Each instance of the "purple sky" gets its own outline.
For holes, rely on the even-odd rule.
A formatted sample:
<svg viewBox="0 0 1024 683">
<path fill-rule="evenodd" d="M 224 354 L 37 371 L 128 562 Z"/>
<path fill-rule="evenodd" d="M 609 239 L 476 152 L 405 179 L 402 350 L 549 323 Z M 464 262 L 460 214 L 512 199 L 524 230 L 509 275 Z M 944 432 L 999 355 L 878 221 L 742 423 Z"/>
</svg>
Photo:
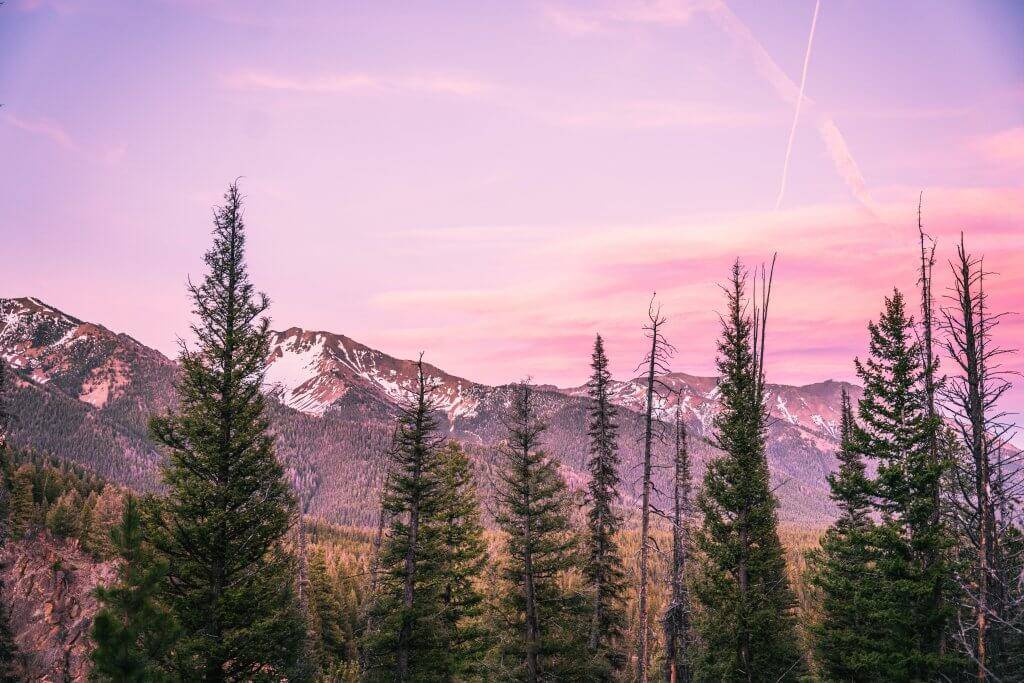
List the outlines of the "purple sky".
<svg viewBox="0 0 1024 683">
<path fill-rule="evenodd" d="M 244 177 L 253 279 L 272 296 L 274 323 L 338 331 L 403 358 L 425 349 L 429 360 L 452 372 L 484 382 L 504 382 L 529 374 L 539 382 L 582 383 L 594 332 L 605 334 L 616 374 L 628 375 L 642 355 L 641 324 L 652 289 L 660 292 L 681 371 L 711 373 L 721 282 L 735 255 L 754 263 L 780 251 L 769 339 L 769 379 L 797 383 L 853 376 L 852 357 L 866 349 L 866 325 L 893 286 L 914 286 L 916 193 L 925 190 L 925 226 L 939 238 L 941 290 L 959 230 L 1000 276 L 989 285 L 996 306 L 1024 309 L 1024 11 L 1019 3 L 822 1 L 784 196 L 775 210 L 815 2 L 770 3 L 730 0 L 654 2 L 393 3 L 8 0 L 0 9 L 0 124 L 3 254 L 0 295 L 35 295 L 77 316 L 96 320 L 173 355 L 176 335 L 187 330 L 186 275 L 200 276 L 211 210 L 232 178 Z M 1019 345 L 1024 324 L 1012 319 L 1000 331 L 1005 345 Z M 1010 403 L 1024 409 L 1024 392 L 1017 390 Z"/>
</svg>

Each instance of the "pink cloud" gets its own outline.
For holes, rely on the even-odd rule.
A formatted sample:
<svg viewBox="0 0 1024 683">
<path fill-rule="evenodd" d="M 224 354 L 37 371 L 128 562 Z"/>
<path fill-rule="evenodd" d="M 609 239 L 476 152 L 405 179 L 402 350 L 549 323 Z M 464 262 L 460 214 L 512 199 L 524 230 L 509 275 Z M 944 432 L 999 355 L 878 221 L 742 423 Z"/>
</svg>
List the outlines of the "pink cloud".
<svg viewBox="0 0 1024 683">
<path fill-rule="evenodd" d="M 974 147 L 988 160 L 996 163 L 1019 167 L 1024 167 L 1024 126 L 1018 126 L 984 137 L 974 140 Z"/>
<path fill-rule="evenodd" d="M 510 369 L 493 364 L 499 358 L 520 358 L 529 363 L 516 371 L 533 373 L 543 380 L 572 384 L 583 380 L 588 342 L 597 331 L 606 336 L 617 375 L 629 375 L 642 352 L 641 318 L 651 291 L 656 290 L 670 319 L 669 334 L 679 350 L 676 368 L 692 372 L 711 372 L 722 296 L 719 286 L 737 254 L 750 266 L 780 251 L 769 332 L 769 370 L 776 381 L 809 382 L 831 377 L 852 379 L 852 356 L 865 353 L 867 321 L 877 316 L 883 298 L 898 285 L 913 302 L 916 273 L 916 198 L 908 191 L 893 189 L 885 191 L 895 199 L 879 205 L 882 220 L 868 220 L 857 207 L 823 205 L 801 209 L 709 215 L 661 225 L 609 226 L 582 236 L 575 234 L 528 250 L 540 276 L 512 286 L 492 289 L 398 290 L 377 296 L 375 303 L 416 330 L 408 339 L 436 340 L 444 355 L 433 362 L 459 364 L 492 381 L 508 380 Z M 933 189 L 925 194 L 925 226 L 939 241 L 936 293 L 944 293 L 950 281 L 946 261 L 962 228 L 973 251 L 987 254 L 991 269 L 1009 274 L 991 281 L 992 304 L 998 309 L 1012 309 L 1024 296 L 1024 279 L 1012 275 L 1024 252 L 1010 227 L 1024 220 L 1024 188 L 978 190 Z M 397 331 L 384 334 L 401 349 L 405 333 Z M 1008 324 L 1000 333 L 1014 332 Z"/>
</svg>

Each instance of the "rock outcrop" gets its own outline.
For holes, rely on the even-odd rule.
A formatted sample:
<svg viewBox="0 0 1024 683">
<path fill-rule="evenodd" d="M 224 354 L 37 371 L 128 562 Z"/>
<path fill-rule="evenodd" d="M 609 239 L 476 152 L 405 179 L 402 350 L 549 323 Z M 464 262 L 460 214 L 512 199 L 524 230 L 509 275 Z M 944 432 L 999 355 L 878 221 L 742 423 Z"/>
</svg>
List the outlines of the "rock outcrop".
<svg viewBox="0 0 1024 683">
<path fill-rule="evenodd" d="M 98 563 L 80 549 L 77 540 L 56 539 L 46 532 L 18 541 L 8 541 L 0 552 L 0 576 L 3 582 L 2 598 L 10 612 L 10 623 L 27 681 L 60 683 L 87 680 L 91 642 L 89 632 L 98 604 L 93 592 L 98 585 L 105 585 L 113 580 L 116 572 L 112 562 Z"/>
</svg>

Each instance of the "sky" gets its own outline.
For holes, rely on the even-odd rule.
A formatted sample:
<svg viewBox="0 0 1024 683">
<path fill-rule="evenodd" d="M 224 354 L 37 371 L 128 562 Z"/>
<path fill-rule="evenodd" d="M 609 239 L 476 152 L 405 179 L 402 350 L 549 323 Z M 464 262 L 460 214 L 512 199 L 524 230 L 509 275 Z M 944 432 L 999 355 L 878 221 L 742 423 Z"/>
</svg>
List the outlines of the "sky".
<svg viewBox="0 0 1024 683">
<path fill-rule="evenodd" d="M 448 372 L 491 384 L 522 378 L 571 386 L 585 382 L 594 334 L 603 334 L 616 376 L 631 376 L 644 352 L 643 324 L 653 291 L 666 314 L 678 372 L 712 374 L 723 282 L 735 257 L 752 267 L 778 254 L 766 349 L 768 380 L 796 384 L 855 377 L 852 360 L 867 349 L 866 325 L 896 286 L 915 301 L 918 196 L 922 191 L 924 228 L 937 240 L 936 293 L 944 296 L 961 230 L 969 251 L 985 258 L 993 309 L 1024 310 L 1024 6 L 1017 2 L 803 0 L 775 3 L 734 0 L 627 0 L 415 3 L 9 0 L 0 7 L 1 296 L 31 295 L 174 355 L 191 317 L 185 279 L 202 277 L 213 207 L 236 177 L 245 196 L 251 279 L 271 296 L 274 326 L 336 331 L 401 358 L 419 353 Z M 1024 321 L 1010 316 L 996 333 L 1008 348 L 1021 344 Z M 1008 397 L 1008 407 L 1024 412 L 1024 389 Z"/>
</svg>

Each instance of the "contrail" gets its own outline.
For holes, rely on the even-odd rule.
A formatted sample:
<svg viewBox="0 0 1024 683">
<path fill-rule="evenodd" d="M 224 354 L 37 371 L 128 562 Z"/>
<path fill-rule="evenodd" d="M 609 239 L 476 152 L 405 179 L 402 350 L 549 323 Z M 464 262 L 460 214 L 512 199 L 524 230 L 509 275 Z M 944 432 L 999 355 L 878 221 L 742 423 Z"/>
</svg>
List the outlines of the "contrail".
<svg viewBox="0 0 1024 683">
<path fill-rule="evenodd" d="M 749 54 L 756 69 L 784 101 L 795 105 L 804 98 L 814 113 L 815 124 L 837 171 L 855 198 L 870 212 L 876 216 L 880 213 L 879 207 L 868 191 L 865 180 L 834 120 L 824 112 L 815 111 L 813 99 L 802 97 L 801 89 L 792 81 L 771 57 L 745 24 L 735 15 L 723 0 L 707 0 L 706 10 L 711 18 L 738 46 Z"/>
<path fill-rule="evenodd" d="M 817 19 L 820 11 L 820 0 L 816 0 L 803 67 L 801 80 L 792 124 L 787 145 L 781 183 L 775 209 L 778 210 L 781 205 L 785 192 L 793 144 L 798 124 L 802 102 L 803 102 L 809 64 Z"/>
</svg>

